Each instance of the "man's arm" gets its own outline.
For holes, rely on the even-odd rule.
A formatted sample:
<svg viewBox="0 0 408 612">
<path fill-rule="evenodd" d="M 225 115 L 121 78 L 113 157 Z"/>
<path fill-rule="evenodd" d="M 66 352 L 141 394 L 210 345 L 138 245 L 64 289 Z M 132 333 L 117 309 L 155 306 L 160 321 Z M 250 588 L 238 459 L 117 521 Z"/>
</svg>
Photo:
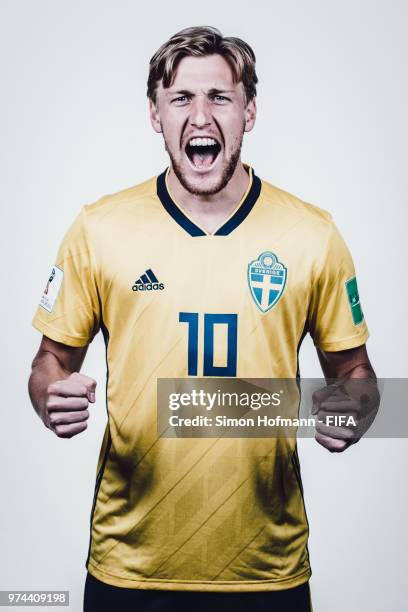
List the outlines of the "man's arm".
<svg viewBox="0 0 408 612">
<path fill-rule="evenodd" d="M 32 370 L 29 380 L 28 387 L 30 398 L 34 408 L 46 426 L 53 431 L 59 437 L 70 438 L 86 429 L 89 413 L 87 409 L 89 404 L 95 402 L 95 393 L 96 381 L 79 373 L 87 351 L 88 347 L 71 347 L 54 341 L 43 335 L 39 349 L 32 363 Z"/>
<path fill-rule="evenodd" d="M 348 376 L 352 378 L 367 378 L 371 377 L 377 379 L 369 359 L 365 343 L 364 345 L 351 349 L 333 352 L 327 352 L 317 349 L 319 359 L 325 378 L 329 379 L 333 378 L 338 379 Z"/>
<path fill-rule="evenodd" d="M 347 416 L 351 415 L 358 423 L 357 427 L 349 426 L 341 426 L 331 427 L 327 425 L 317 425 L 316 440 L 322 445 L 332 452 L 341 452 L 359 440 L 372 423 L 378 410 L 380 397 L 377 385 L 377 378 L 369 359 L 365 345 L 351 349 L 333 352 L 327 352 L 317 349 L 319 360 L 328 386 L 314 394 L 312 413 L 322 418 L 328 415 Z"/>
</svg>

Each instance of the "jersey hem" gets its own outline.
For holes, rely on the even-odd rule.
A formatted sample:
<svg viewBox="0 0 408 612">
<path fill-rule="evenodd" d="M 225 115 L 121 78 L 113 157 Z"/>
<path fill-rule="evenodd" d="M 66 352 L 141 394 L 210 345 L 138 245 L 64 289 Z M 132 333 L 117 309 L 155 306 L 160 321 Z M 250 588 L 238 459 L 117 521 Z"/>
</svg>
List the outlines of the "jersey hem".
<svg viewBox="0 0 408 612">
<path fill-rule="evenodd" d="M 36 317 L 32 321 L 32 326 L 46 336 L 55 341 L 65 344 L 69 346 L 78 347 L 83 347 L 90 343 L 90 339 L 82 337 L 75 337 L 62 333 L 58 330 L 50 325 L 44 322 Z"/>
<path fill-rule="evenodd" d="M 370 333 L 366 330 L 363 334 L 359 334 L 342 340 L 335 341 L 317 342 L 316 345 L 319 349 L 330 351 L 337 351 L 350 349 L 355 348 L 364 344 L 369 337 Z"/>
<path fill-rule="evenodd" d="M 101 581 L 112 586 L 148 590 L 192 591 L 209 592 L 245 592 L 268 591 L 279 591 L 299 586 L 309 580 L 312 574 L 310 567 L 301 573 L 295 576 L 283 579 L 275 580 L 233 581 L 235 582 L 221 581 L 197 581 L 167 580 L 133 579 L 119 576 L 98 568 L 89 560 L 87 566 L 88 572 Z"/>
</svg>

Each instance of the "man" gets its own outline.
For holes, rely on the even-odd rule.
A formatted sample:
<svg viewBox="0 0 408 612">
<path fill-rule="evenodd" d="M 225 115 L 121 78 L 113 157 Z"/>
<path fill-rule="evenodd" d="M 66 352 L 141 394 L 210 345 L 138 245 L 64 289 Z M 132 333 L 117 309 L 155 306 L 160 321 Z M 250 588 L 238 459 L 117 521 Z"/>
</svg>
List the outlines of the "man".
<svg viewBox="0 0 408 612">
<path fill-rule="evenodd" d="M 151 124 L 162 135 L 171 165 L 159 176 L 84 207 L 64 239 L 33 323 L 43 336 L 29 382 L 30 397 L 43 422 L 60 437 L 69 438 L 87 429 L 88 406 L 95 401 L 95 381 L 79 373 L 90 341 L 101 328 L 106 343 L 108 420 L 99 459 L 92 515 L 84 610 L 177 610 L 187 607 L 199 610 L 310 610 L 308 533 L 295 440 L 178 439 L 156 437 L 156 379 L 195 376 L 263 378 L 297 378 L 298 350 L 307 331 L 312 335 L 325 376 L 344 382 L 315 395 L 314 413 L 340 414 L 349 405 L 358 413 L 359 403 L 349 385 L 351 379 L 376 380 L 365 349 L 368 332 L 360 306 L 352 259 L 329 214 L 259 179 L 251 167 L 241 162 L 242 135 L 252 130 L 256 117 L 256 85 L 255 56 L 248 44 L 238 38 L 225 38 L 213 27 L 186 28 L 168 40 L 151 59 L 148 86 Z M 351 427 L 334 428 L 321 424 L 315 438 L 330 451 L 342 451 L 362 435 Z"/>
</svg>

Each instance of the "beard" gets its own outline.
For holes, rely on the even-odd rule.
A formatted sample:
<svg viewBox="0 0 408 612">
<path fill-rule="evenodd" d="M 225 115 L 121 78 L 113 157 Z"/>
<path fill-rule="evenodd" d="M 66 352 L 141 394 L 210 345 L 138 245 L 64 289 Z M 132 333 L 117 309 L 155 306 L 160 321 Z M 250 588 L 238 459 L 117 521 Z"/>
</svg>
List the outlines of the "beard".
<svg viewBox="0 0 408 612">
<path fill-rule="evenodd" d="M 225 160 L 220 179 L 216 184 L 208 188 L 201 188 L 191 183 L 184 174 L 179 163 L 171 152 L 168 146 L 165 138 L 164 137 L 165 148 L 170 158 L 173 170 L 177 178 L 185 190 L 192 194 L 192 195 L 205 196 L 215 195 L 224 189 L 232 177 L 234 173 L 240 158 L 244 132 L 243 128 L 239 143 L 228 159 Z"/>
</svg>

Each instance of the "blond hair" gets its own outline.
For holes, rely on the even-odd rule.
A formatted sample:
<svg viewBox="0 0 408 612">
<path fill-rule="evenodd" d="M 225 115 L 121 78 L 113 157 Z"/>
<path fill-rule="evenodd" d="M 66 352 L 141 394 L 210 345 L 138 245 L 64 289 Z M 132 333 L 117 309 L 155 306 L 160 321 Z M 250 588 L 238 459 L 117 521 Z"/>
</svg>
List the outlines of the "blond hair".
<svg viewBox="0 0 408 612">
<path fill-rule="evenodd" d="M 157 87 L 160 79 L 164 88 L 169 88 L 174 80 L 179 61 L 184 57 L 189 56 L 197 57 L 217 54 L 221 55 L 229 63 L 235 83 L 243 82 L 247 103 L 256 96 L 256 84 L 258 80 L 255 69 L 255 55 L 251 47 L 242 39 L 234 37 L 224 37 L 218 29 L 210 26 L 199 26 L 186 28 L 175 34 L 156 51 L 149 63 L 149 72 L 147 84 L 147 95 L 155 104 Z"/>
</svg>

